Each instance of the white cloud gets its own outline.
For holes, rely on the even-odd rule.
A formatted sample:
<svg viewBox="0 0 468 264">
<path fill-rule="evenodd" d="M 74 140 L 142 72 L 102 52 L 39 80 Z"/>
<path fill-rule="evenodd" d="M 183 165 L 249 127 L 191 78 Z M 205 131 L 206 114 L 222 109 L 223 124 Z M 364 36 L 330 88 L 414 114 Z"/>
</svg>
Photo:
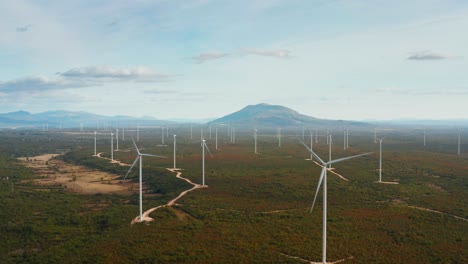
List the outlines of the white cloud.
<svg viewBox="0 0 468 264">
<path fill-rule="evenodd" d="M 132 81 L 155 82 L 159 82 L 170 81 L 170 75 L 158 73 L 146 67 L 141 67 L 119 68 L 114 67 L 110 66 L 93 66 L 91 67 L 86 67 L 74 68 L 62 73 L 59 73 L 60 76 L 66 77 L 72 79 L 80 79 L 98 81 L 120 81 L 125 80 Z"/>
<path fill-rule="evenodd" d="M 416 52 L 407 57 L 408 60 L 422 60 L 420 61 L 429 60 L 438 60 L 453 59 L 458 57 L 450 55 L 431 51 L 419 51 L 421 52 Z"/>
<path fill-rule="evenodd" d="M 70 88 L 74 88 L 85 87 L 90 86 L 90 84 L 79 80 L 71 80 L 64 78 L 51 78 L 43 76 L 34 76 L 32 77 L 27 77 L 9 81 L 5 82 L 0 82 L 0 91 L 6 93 L 12 93 L 32 91 L 38 91 L 53 90 Z"/>
<path fill-rule="evenodd" d="M 284 59 L 291 58 L 290 51 L 284 49 L 274 50 L 256 49 L 250 48 L 243 48 L 242 50 L 241 48 L 241 53 L 247 55 L 255 55 L 271 57 Z"/>
<path fill-rule="evenodd" d="M 223 52 L 208 52 L 206 53 L 202 53 L 191 58 L 194 62 L 200 64 L 206 61 L 218 59 L 228 56 L 228 54 Z"/>
<path fill-rule="evenodd" d="M 30 24 L 20 27 L 18 27 L 17 26 L 16 31 L 21 32 L 25 32 L 29 30 L 31 30 L 29 29 L 33 26 Z"/>
</svg>

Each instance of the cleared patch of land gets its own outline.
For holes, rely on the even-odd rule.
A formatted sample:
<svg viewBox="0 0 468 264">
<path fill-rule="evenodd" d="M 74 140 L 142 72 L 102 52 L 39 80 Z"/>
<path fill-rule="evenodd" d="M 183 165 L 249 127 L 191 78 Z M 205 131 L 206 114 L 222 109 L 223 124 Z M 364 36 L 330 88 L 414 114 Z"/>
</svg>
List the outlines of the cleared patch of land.
<svg viewBox="0 0 468 264">
<path fill-rule="evenodd" d="M 106 172 L 95 170 L 61 161 L 62 160 L 52 159 L 59 154 L 43 154 L 43 155 L 32 157 L 25 157 L 19 158 L 26 166 L 33 169 L 41 178 L 34 180 L 34 183 L 41 185 L 63 185 L 68 191 L 85 194 L 108 193 L 131 194 L 138 186 L 130 181 L 123 181 L 118 179 L 119 175 L 113 174 Z"/>
</svg>

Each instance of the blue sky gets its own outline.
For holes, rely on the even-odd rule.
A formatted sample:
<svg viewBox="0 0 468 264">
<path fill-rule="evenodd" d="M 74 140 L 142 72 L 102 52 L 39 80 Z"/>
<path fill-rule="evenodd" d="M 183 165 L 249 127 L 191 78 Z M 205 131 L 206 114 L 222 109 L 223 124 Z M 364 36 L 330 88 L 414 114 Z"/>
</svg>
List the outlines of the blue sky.
<svg viewBox="0 0 468 264">
<path fill-rule="evenodd" d="M 372 119 L 422 118 L 427 119 L 468 118 L 468 62 L 468 1 L 455 0 L 387 1 L 313 0 L 184 0 L 87 1 L 9 0 L 0 2 L 0 112 L 23 110 L 35 112 L 63 109 L 110 115 L 154 116 L 160 118 L 202 118 L 223 116 L 250 104 L 262 103 L 281 104 L 314 117 L 355 120 Z"/>
</svg>

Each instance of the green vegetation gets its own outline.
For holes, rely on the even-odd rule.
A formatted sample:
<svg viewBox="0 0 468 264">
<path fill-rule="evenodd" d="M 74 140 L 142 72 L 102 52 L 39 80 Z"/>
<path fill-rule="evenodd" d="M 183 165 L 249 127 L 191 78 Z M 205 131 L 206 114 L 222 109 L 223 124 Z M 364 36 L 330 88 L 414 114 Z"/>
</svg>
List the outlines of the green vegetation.
<svg viewBox="0 0 468 264">
<path fill-rule="evenodd" d="M 111 164 L 106 160 L 93 157 L 93 135 L 68 135 L 59 133 L 11 132 L 0 133 L 0 205 L 0 263 L 298 263 L 302 263 L 283 254 L 316 261 L 321 260 L 321 195 L 318 205 L 312 214 L 308 213 L 320 171 L 318 166 L 304 159 L 309 156 L 295 137 L 285 137 L 282 148 L 277 147 L 274 136 L 259 135 L 259 155 L 254 155 L 251 135 L 239 133 L 238 145 L 226 144 L 225 134 L 220 141 L 221 150 L 215 151 L 213 142 L 208 143 L 215 157 L 206 159 L 206 182 L 209 188 L 195 190 L 182 198 L 176 206 L 159 209 L 151 214 L 155 221 L 145 224 L 130 225 L 131 220 L 138 215 L 138 195 L 111 195 L 107 194 L 83 195 L 70 193 L 60 186 L 39 187 L 31 180 L 41 176 L 27 168 L 12 157 L 29 156 L 65 149 L 69 153 L 58 157 L 64 161 L 118 174 L 124 176 L 129 167 Z M 332 174 L 328 174 L 329 207 L 328 226 L 328 258 L 333 261 L 354 256 L 344 263 L 468 263 L 467 239 L 468 235 L 468 222 L 455 218 L 451 215 L 467 218 L 468 157 L 451 154 L 452 142 L 441 136 L 431 149 L 424 150 L 417 142 L 411 131 L 391 134 L 384 143 L 384 181 L 400 181 L 398 185 L 377 184 L 378 156 L 372 155 L 336 165 L 336 171 L 351 181 L 347 182 Z M 138 144 L 145 148 L 145 152 L 168 156 L 168 159 L 144 158 L 144 180 L 148 189 L 143 202 L 145 210 L 165 203 L 192 186 L 165 169 L 172 166 L 172 148 L 156 146 L 161 136 L 147 130 Z M 195 182 L 201 182 L 200 144 L 178 134 L 178 167 L 183 168 L 183 176 Z M 350 137 L 351 149 L 344 152 L 337 137 L 333 157 L 378 150 L 369 136 L 363 132 Z M 120 141 L 122 151 L 114 153 L 114 158 L 126 163 L 132 163 L 135 157 L 131 141 Z M 98 152 L 109 158 L 109 141 L 101 135 L 98 141 Z M 328 158 L 327 146 L 322 142 L 313 147 L 323 158 Z M 415 206 L 447 213 L 441 214 L 417 209 L 408 206 Z M 138 171 L 136 166 L 129 178 L 137 180 Z"/>
</svg>

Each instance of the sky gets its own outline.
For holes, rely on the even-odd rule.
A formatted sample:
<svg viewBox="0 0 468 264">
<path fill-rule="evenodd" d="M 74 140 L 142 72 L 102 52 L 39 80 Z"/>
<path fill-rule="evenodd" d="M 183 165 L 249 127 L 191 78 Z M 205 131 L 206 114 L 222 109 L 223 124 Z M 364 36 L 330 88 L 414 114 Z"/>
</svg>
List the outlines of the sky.
<svg viewBox="0 0 468 264">
<path fill-rule="evenodd" d="M 264 103 L 284 105 L 304 114 L 320 118 L 356 120 L 381 119 L 445 119 L 468 118 L 468 1 L 464 0 L 368 0 L 153 0 L 102 0 L 98 1 L 0 0 L 0 113 L 24 110 L 34 113 L 57 110 L 84 111 L 106 115 L 150 116 L 165 119 L 175 118 L 192 119 L 220 117 L 252 104 Z"/>
</svg>

